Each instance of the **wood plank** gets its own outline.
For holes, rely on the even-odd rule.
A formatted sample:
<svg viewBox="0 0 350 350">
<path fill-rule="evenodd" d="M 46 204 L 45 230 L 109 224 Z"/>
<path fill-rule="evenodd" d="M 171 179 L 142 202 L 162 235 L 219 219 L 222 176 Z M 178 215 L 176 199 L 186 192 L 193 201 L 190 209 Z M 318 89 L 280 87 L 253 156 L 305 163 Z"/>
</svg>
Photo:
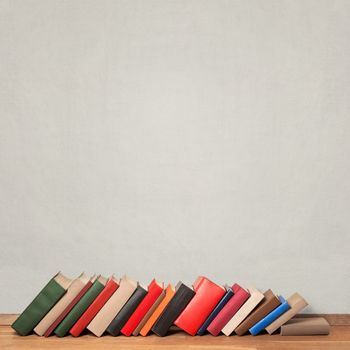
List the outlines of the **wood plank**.
<svg viewBox="0 0 350 350">
<path fill-rule="evenodd" d="M 87 332 L 83 336 L 76 338 L 69 336 L 63 338 L 59 338 L 54 336 L 47 338 L 39 337 L 34 334 L 26 337 L 18 336 L 8 324 L 12 322 L 16 317 L 16 315 L 0 315 L 0 350 L 19 350 L 34 349 L 43 350 L 54 349 L 95 350 L 148 350 L 152 349 L 159 350 L 225 350 L 229 349 L 236 350 L 301 350 L 306 348 L 309 350 L 350 350 L 350 326 L 332 326 L 330 336 L 281 336 L 277 334 L 271 336 L 267 334 L 263 334 L 255 337 L 251 336 L 233 336 L 227 337 L 223 335 L 216 337 L 210 335 L 206 335 L 201 337 L 192 337 L 179 330 L 172 331 L 170 335 L 163 338 L 153 335 L 145 337 L 127 337 L 121 336 L 117 337 L 105 336 L 98 338 Z"/>
</svg>

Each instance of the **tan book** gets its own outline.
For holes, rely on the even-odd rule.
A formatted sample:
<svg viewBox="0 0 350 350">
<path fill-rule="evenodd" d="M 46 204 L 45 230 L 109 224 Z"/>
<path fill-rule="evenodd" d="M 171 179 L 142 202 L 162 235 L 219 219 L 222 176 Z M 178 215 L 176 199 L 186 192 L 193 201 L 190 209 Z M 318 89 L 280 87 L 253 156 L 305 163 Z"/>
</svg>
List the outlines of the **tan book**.
<svg viewBox="0 0 350 350">
<path fill-rule="evenodd" d="M 63 297 L 59 300 L 37 325 L 34 329 L 35 333 L 40 336 L 43 336 L 47 329 L 52 325 L 65 309 L 71 302 L 79 293 L 89 281 L 89 277 L 83 272 L 80 276 L 71 283 Z"/>
<path fill-rule="evenodd" d="M 116 290 L 89 324 L 86 328 L 94 334 L 99 337 L 103 334 L 112 321 L 129 299 L 137 288 L 138 284 L 136 281 L 130 279 L 126 276 L 123 276 L 120 282 L 119 288 Z"/>
<path fill-rule="evenodd" d="M 250 287 L 252 288 L 248 288 L 249 294 L 250 292 L 250 296 L 248 299 L 241 307 L 236 313 L 224 327 L 221 331 L 227 336 L 229 336 L 244 320 L 255 308 L 264 298 L 264 294 L 254 287 Z"/>
<path fill-rule="evenodd" d="M 290 309 L 283 314 L 273 322 L 267 327 L 265 328 L 268 333 L 271 334 L 273 333 L 279 328 L 293 317 L 300 311 L 308 305 L 304 298 L 301 297 L 298 293 L 294 293 L 291 297 L 287 299 L 288 304 L 290 305 Z"/>
<path fill-rule="evenodd" d="M 166 292 L 165 294 L 165 290 L 163 290 L 155 302 L 152 306 L 147 312 L 146 314 L 135 329 L 132 333 L 135 336 L 137 336 L 140 332 L 143 327 L 151 316 L 162 301 L 164 299 Z"/>
<path fill-rule="evenodd" d="M 330 331 L 330 326 L 326 319 L 322 317 L 307 317 L 303 318 L 296 317 L 298 318 L 293 318 L 281 326 L 281 330 L 280 334 L 284 336 L 291 336 L 312 335 L 328 335 Z"/>
</svg>

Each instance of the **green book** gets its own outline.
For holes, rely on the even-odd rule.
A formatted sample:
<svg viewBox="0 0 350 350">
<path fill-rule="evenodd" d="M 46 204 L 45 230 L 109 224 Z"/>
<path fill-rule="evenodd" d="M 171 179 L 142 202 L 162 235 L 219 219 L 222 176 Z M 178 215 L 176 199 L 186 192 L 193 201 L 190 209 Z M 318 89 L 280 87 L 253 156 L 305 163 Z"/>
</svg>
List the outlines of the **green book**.
<svg viewBox="0 0 350 350">
<path fill-rule="evenodd" d="M 107 281 L 107 279 L 101 276 L 95 280 L 93 284 L 77 303 L 73 308 L 63 320 L 56 328 L 53 332 L 59 337 L 64 337 L 78 320 L 81 316 L 104 288 Z"/>
<path fill-rule="evenodd" d="M 12 325 L 12 328 L 19 334 L 23 336 L 28 335 L 57 302 L 65 293 L 72 281 L 60 273 L 54 276 L 20 315 Z"/>
</svg>

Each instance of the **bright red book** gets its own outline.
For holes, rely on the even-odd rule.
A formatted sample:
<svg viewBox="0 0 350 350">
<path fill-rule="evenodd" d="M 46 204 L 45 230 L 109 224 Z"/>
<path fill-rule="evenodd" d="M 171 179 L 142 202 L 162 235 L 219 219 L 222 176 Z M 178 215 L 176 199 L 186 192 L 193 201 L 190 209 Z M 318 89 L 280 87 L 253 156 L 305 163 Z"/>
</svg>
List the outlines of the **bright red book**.
<svg viewBox="0 0 350 350">
<path fill-rule="evenodd" d="M 109 279 L 109 280 L 104 288 L 101 292 L 86 310 L 81 316 L 77 322 L 72 327 L 69 332 L 71 335 L 76 337 L 80 335 L 81 333 L 87 326 L 107 301 L 119 287 L 118 281 L 113 277 Z"/>
<path fill-rule="evenodd" d="M 154 278 L 149 285 L 147 294 L 138 306 L 127 322 L 121 330 L 121 333 L 127 336 L 130 336 L 141 321 L 163 291 L 163 284 L 158 284 Z"/>
<path fill-rule="evenodd" d="M 250 295 L 245 289 L 236 284 L 235 283 L 232 287 L 234 294 L 232 298 L 228 302 L 210 324 L 207 329 L 212 335 L 217 336 L 223 328 L 230 320 L 236 313 L 249 297 Z"/>
<path fill-rule="evenodd" d="M 215 307 L 222 298 L 226 292 L 224 288 L 214 283 L 205 277 L 199 276 L 192 287 L 196 293 L 189 303 L 174 323 L 177 326 L 193 336 L 196 334 L 201 326 L 206 320 Z"/>
</svg>

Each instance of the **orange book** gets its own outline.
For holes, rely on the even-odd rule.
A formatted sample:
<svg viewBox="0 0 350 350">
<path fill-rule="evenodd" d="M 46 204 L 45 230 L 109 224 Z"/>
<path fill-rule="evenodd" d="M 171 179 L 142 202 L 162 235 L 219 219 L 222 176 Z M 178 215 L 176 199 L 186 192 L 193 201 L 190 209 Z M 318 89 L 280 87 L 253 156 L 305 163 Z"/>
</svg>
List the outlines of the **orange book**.
<svg viewBox="0 0 350 350">
<path fill-rule="evenodd" d="M 175 287 L 170 284 L 169 284 L 165 290 L 165 296 L 164 298 L 158 306 L 145 324 L 141 330 L 139 334 L 143 335 L 141 336 L 146 336 L 149 332 L 155 323 L 166 307 L 174 295 L 175 293 Z"/>
</svg>

